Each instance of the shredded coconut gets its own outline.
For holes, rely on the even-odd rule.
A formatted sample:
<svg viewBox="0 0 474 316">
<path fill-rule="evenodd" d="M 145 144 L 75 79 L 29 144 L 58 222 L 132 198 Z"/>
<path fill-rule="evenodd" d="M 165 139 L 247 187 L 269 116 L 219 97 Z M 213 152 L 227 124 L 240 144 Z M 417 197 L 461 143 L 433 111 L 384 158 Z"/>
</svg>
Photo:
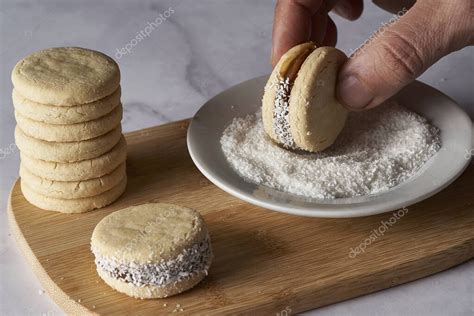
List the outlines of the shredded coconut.
<svg viewBox="0 0 474 316">
<path fill-rule="evenodd" d="M 243 118 L 235 118 L 223 133 L 221 140 L 222 150 L 233 169 L 248 181 L 282 191 L 311 198 L 324 199 L 346 198 L 374 194 L 387 190 L 403 182 L 416 173 L 441 147 L 438 129 L 428 123 L 426 119 L 394 102 L 389 102 L 369 111 L 350 113 L 345 127 L 334 144 L 322 153 L 310 153 L 286 150 L 272 142 L 264 131 L 260 112 Z"/>
<path fill-rule="evenodd" d="M 213 254 L 211 249 L 209 236 L 200 242 L 195 244 L 189 248 L 184 250 L 174 259 L 157 263 L 142 264 L 134 262 L 127 262 L 119 261 L 114 258 L 104 258 L 97 249 L 92 249 L 95 256 L 95 261 L 97 268 L 105 271 L 113 278 L 141 287 L 152 285 L 162 287 L 182 281 L 187 280 L 196 275 L 203 272 L 207 275 Z"/>
<path fill-rule="evenodd" d="M 289 78 L 284 78 L 286 79 L 281 79 L 272 84 L 276 86 L 276 93 L 274 105 L 273 120 L 273 128 L 276 135 L 285 148 L 295 148 L 294 138 L 291 133 L 290 127 L 289 116 L 289 100 L 291 89 L 291 84 Z"/>
</svg>

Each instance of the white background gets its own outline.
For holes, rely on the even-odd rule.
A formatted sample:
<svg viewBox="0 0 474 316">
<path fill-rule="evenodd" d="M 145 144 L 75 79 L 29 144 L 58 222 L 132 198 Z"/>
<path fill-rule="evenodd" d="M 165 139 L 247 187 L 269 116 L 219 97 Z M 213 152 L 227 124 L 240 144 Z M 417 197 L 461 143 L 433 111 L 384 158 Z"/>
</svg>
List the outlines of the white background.
<svg viewBox="0 0 474 316">
<path fill-rule="evenodd" d="M 72 1 L 26 1 L 0 0 L 0 149 L 6 150 L 14 141 L 13 133 L 15 125 L 11 97 L 10 72 L 16 62 L 26 55 L 40 49 L 57 46 L 81 46 L 99 50 L 115 58 L 116 49 L 124 46 L 161 13 L 171 7 L 174 13 L 128 54 L 117 60 L 121 68 L 124 111 L 123 130 L 130 131 L 189 117 L 210 97 L 239 82 L 272 71 L 269 62 L 274 2 L 249 0 L 151 1 L 76 0 Z M 472 315 L 474 311 L 473 287 L 474 281 L 474 262 L 472 261 L 434 276 L 376 293 L 337 304 L 311 312 L 318 315 Z M 18 174 L 19 158 L 15 150 L 0 161 L 0 297 L 0 315 L 61 315 L 61 311 L 42 290 L 40 285 L 17 248 L 8 228 L 5 210 L 9 191 Z M 444 58 L 422 76 L 421 80 L 443 91 L 461 104 L 472 116 L 474 112 L 474 49 L 470 47 Z M 374 31 L 391 18 L 391 14 L 382 11 L 367 1 L 363 17 L 354 23 L 335 18 L 339 29 L 338 47 L 348 53 L 359 46 Z"/>
</svg>

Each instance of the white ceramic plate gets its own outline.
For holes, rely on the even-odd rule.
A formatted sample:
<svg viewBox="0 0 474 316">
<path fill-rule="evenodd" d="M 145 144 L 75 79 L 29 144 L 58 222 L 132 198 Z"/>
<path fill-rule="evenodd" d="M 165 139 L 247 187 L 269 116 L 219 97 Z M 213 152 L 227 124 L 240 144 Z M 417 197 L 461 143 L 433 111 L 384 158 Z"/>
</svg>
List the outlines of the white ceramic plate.
<svg viewBox="0 0 474 316">
<path fill-rule="evenodd" d="M 427 118 L 441 130 L 442 149 L 433 157 L 412 177 L 405 182 L 387 191 L 373 195 L 330 200 L 322 200 L 302 197 L 248 182 L 239 176 L 228 163 L 221 149 L 220 140 L 223 131 L 235 117 L 240 117 L 256 112 L 260 107 L 264 84 L 269 76 L 262 76 L 241 83 L 219 94 L 204 104 L 194 117 L 188 130 L 187 143 L 190 154 L 198 169 L 214 184 L 235 197 L 264 208 L 297 215 L 319 217 L 354 217 L 371 215 L 394 210 L 413 204 L 434 195 L 455 180 L 464 170 L 470 162 L 470 150 L 472 142 L 472 124 L 470 119 L 456 103 L 444 94 L 420 82 L 415 82 L 405 88 L 393 98 L 400 103 Z"/>
</svg>

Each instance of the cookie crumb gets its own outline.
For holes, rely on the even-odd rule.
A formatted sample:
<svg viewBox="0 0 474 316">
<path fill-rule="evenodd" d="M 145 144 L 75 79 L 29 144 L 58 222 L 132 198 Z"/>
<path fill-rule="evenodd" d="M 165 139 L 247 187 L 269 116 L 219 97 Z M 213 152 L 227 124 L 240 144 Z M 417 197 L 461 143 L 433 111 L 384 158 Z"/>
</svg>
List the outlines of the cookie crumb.
<svg viewBox="0 0 474 316">
<path fill-rule="evenodd" d="M 38 289 L 38 294 L 41 295 L 45 293 L 45 290 L 41 289 L 39 291 Z"/>
<path fill-rule="evenodd" d="M 179 312 L 183 312 L 184 310 L 179 303 L 177 304 L 176 305 L 176 306 L 173 311 L 173 313 Z"/>
</svg>

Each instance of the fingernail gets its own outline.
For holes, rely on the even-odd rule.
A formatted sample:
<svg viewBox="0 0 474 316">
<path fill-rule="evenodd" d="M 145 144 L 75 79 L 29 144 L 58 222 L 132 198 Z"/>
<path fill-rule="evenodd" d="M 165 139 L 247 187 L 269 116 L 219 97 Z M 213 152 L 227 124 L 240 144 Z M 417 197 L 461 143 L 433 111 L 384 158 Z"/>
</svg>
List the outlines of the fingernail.
<svg viewBox="0 0 474 316">
<path fill-rule="evenodd" d="M 349 76 L 347 77 L 343 77 L 341 83 L 340 81 L 337 87 L 337 92 L 340 100 L 347 106 L 354 109 L 362 109 L 366 107 L 370 103 L 374 97 L 370 91 L 366 87 L 357 77 L 353 76 Z"/>
</svg>

